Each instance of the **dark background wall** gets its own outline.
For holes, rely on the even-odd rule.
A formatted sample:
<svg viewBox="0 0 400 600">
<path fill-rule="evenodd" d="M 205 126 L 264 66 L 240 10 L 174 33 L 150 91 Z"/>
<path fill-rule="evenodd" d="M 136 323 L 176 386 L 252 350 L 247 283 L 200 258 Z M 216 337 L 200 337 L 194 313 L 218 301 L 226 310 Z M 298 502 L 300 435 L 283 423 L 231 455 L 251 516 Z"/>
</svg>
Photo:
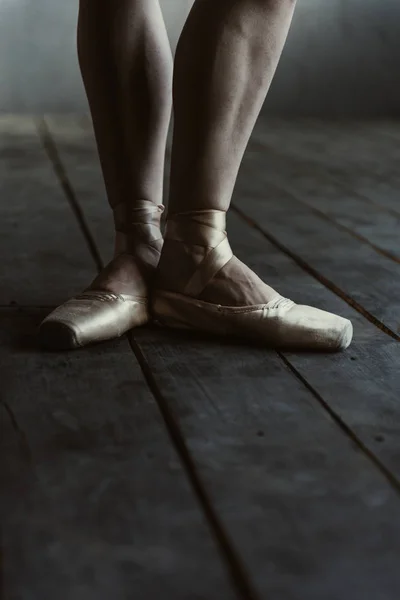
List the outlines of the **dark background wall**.
<svg viewBox="0 0 400 600">
<path fill-rule="evenodd" d="M 284 54 L 264 110 L 278 114 L 345 115 L 396 114 L 400 113 L 400 4 L 399 0 L 298 0 L 297 10 Z M 75 52 L 75 32 L 78 0 L 0 0 L 0 110 L 4 112 L 68 112 L 83 111 L 87 108 L 78 70 Z M 173 49 L 192 0 L 161 0 Z"/>
</svg>

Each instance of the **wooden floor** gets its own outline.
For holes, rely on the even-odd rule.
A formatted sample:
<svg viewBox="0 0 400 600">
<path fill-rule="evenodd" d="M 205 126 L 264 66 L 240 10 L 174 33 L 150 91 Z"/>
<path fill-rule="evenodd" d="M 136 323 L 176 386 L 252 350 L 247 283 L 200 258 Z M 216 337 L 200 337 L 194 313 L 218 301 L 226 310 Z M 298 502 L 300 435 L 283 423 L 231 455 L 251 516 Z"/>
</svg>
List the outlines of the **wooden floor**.
<svg viewBox="0 0 400 600">
<path fill-rule="evenodd" d="M 0 461 L 1 583 L 3 600 L 399 600 L 400 586 L 400 122 L 336 122 L 260 120 L 251 139 L 238 180 L 228 224 L 230 240 L 236 254 L 284 295 L 351 318 L 356 333 L 350 350 L 334 355 L 283 353 L 147 327 L 107 344 L 71 353 L 43 353 L 37 346 L 36 327 L 50 309 L 85 287 L 110 256 L 114 239 L 89 120 L 84 117 L 38 119 L 6 117 L 0 118 L 0 246 L 2 254 L 0 353 L 2 372 L 0 415 Z"/>
</svg>

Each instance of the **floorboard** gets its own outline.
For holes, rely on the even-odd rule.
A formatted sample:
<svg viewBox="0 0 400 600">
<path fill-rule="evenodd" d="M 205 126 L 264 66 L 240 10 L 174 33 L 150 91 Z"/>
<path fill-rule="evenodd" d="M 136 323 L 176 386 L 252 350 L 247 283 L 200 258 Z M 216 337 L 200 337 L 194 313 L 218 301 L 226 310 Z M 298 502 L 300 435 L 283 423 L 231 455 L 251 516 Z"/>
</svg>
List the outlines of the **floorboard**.
<svg viewBox="0 0 400 600">
<path fill-rule="evenodd" d="M 1 515 L 4 598 L 78 599 L 141 598 L 209 598 L 209 589 L 218 589 L 222 598 L 232 599 L 237 597 L 228 581 L 214 542 L 187 480 L 179 459 L 166 433 L 163 421 L 131 353 L 125 347 L 127 341 L 120 341 L 82 352 L 57 354 L 39 353 L 33 349 L 37 312 L 17 312 L 1 314 L 1 361 L 4 370 L 2 400 L 8 411 L 7 435 L 1 438 Z M 16 334 L 26 343 L 27 348 L 15 350 Z"/>
<path fill-rule="evenodd" d="M 262 598 L 279 597 L 294 599 L 341 598 L 351 591 L 351 598 L 395 597 L 400 584 L 388 548 L 392 540 L 397 551 L 398 546 L 392 530 L 400 501 L 385 479 L 333 423 L 304 386 L 276 356 L 263 350 L 252 350 L 232 344 L 221 347 L 209 342 L 167 333 L 137 332 L 136 338 L 146 356 L 158 385 L 182 430 L 214 505 L 240 551 Z M 387 525 L 383 522 L 393 510 Z M 378 538 L 386 541 L 377 544 Z"/>
<path fill-rule="evenodd" d="M 280 186 L 270 185 L 259 166 L 259 162 L 254 162 L 249 156 L 244 163 L 238 182 L 234 202 L 237 207 L 262 228 L 265 233 L 278 242 L 285 251 L 316 275 L 326 285 L 339 293 L 370 318 L 378 321 L 389 331 L 395 339 L 399 339 L 400 306 L 397 300 L 400 294 L 400 264 L 377 252 L 369 244 L 363 243 L 348 232 L 338 228 L 324 217 L 297 200 Z"/>
<path fill-rule="evenodd" d="M 171 439 L 161 413 L 126 338 L 81 351 L 58 353 L 42 352 L 38 346 L 37 327 L 49 309 L 33 307 L 51 305 L 64 300 L 87 285 L 95 269 L 89 248 L 38 140 L 32 121 L 5 119 L 0 123 L 3 157 L 1 186 L 11 203 L 2 202 L 6 217 L 0 224 L 2 245 L 9 239 L 7 254 L 12 260 L 3 271 L 2 302 L 15 298 L 20 306 L 0 308 L 0 361 L 2 365 L 2 384 L 0 410 L 0 461 L 1 597 L 5 599 L 80 600 L 138 597 L 148 600 L 155 598 L 209 599 L 211 590 L 218 590 L 218 596 L 228 600 L 239 597 L 228 571 L 228 563 L 204 514 L 187 472 Z M 10 234 L 10 223 L 15 223 L 14 238 Z"/>
<path fill-rule="evenodd" d="M 296 371 L 337 416 L 370 451 L 375 454 L 387 470 L 400 480 L 399 458 L 400 452 L 400 443 L 398 439 L 397 424 L 400 420 L 400 407 L 398 402 L 400 386 L 400 375 L 397 366 L 400 359 L 400 344 L 371 323 L 340 298 L 331 293 L 322 285 L 308 274 L 302 271 L 289 257 L 285 256 L 258 231 L 245 223 L 236 214 L 231 214 L 228 225 L 230 240 L 238 257 L 251 266 L 257 273 L 285 296 L 293 297 L 295 292 L 297 302 L 313 305 L 351 319 L 354 327 L 354 340 L 347 352 L 331 355 L 308 353 L 284 353 L 285 358 Z M 264 217 L 258 216 L 258 223 Z"/>
<path fill-rule="evenodd" d="M 352 317 L 355 323 L 357 344 L 354 349 L 340 356 L 279 355 L 271 351 L 154 329 L 145 329 L 134 331 L 133 344 L 144 356 L 147 377 L 156 393 L 161 396 L 193 459 L 196 472 L 253 580 L 260 598 L 280 597 L 289 600 L 337 599 L 345 597 L 395 599 L 400 588 L 395 557 L 398 551 L 399 489 L 396 478 L 390 471 L 389 453 L 380 458 L 372 452 L 382 445 L 384 420 L 375 427 L 374 412 L 377 391 L 388 397 L 387 406 L 393 410 L 397 381 L 394 374 L 382 389 L 385 367 L 389 373 L 397 358 L 397 343 L 304 271 L 282 251 L 272 250 L 263 237 L 236 215 L 230 215 L 229 227 L 234 249 L 249 262 L 256 263 L 265 277 L 271 272 L 282 293 L 298 290 L 299 298 Z M 82 172 L 77 171 L 73 150 L 54 124 L 49 125 L 74 190 L 83 189 Z M 90 200 L 91 194 L 75 191 L 89 222 L 105 223 L 108 215 L 103 206 Z M 93 150 L 86 155 L 91 181 L 100 182 L 98 166 L 93 160 Z M 374 357 L 376 370 L 370 375 L 368 368 L 369 345 L 380 345 Z M 343 415 L 338 408 L 352 407 L 353 394 L 360 407 Z M 101 234 L 101 226 L 93 234 L 100 246 L 109 233 Z M 93 143 L 88 135 L 83 135 L 82 144 L 88 149 Z M 258 222 L 270 223 L 270 214 L 258 215 Z M 382 377 L 369 394 L 373 375 Z M 364 378 L 362 390 L 354 380 L 358 373 Z M 394 437 L 386 430 L 388 445 L 396 443 Z M 374 439 L 366 444 L 361 438 L 367 434 Z M 364 402 L 366 413 L 364 423 L 361 406 Z M 332 403 L 340 395 L 340 407 Z M 306 233 L 313 234 L 313 222 Z M 359 427 L 360 434 L 355 433 L 353 425 Z"/>
<path fill-rule="evenodd" d="M 313 210 L 316 214 L 327 217 L 327 220 L 363 243 L 369 244 L 376 251 L 395 261 L 400 263 L 400 251 L 398 241 L 398 233 L 400 225 L 400 214 L 395 214 L 370 201 L 346 183 L 347 174 L 352 168 L 332 176 L 327 172 L 325 167 L 308 158 L 306 149 L 298 147 L 298 154 L 291 148 L 290 155 L 270 144 L 264 143 L 256 147 L 254 142 L 250 147 L 252 168 L 263 170 L 262 180 L 272 189 L 284 190 L 294 199 Z M 244 169 L 249 162 L 248 157 L 244 163 Z M 265 164 L 268 164 L 268 169 L 264 169 Z"/>
<path fill-rule="evenodd" d="M 398 168 L 399 157 L 395 139 L 391 136 L 382 136 L 378 133 L 382 128 L 381 122 L 329 121 L 310 119 L 287 121 L 276 119 L 260 118 L 253 133 L 252 141 L 261 144 L 267 143 L 287 156 L 291 154 L 298 158 L 313 162 L 317 170 L 323 169 L 326 176 L 342 187 L 343 194 L 351 195 L 367 204 L 374 204 L 398 217 L 400 213 L 398 198 L 398 190 L 400 186 L 400 176 Z M 395 121 L 385 128 L 392 131 L 394 136 L 400 136 L 400 121 Z"/>
<path fill-rule="evenodd" d="M 33 119 L 1 116 L 0 121 L 0 193 L 3 201 L 0 205 L 1 234 L 0 239 L 0 252 L 7 257 L 7 269 L 3 268 L 0 290 L 0 306 L 56 306 L 88 283 L 88 278 L 94 275 L 96 266 L 87 252 L 85 239 L 76 230 L 75 220 L 43 149 Z M 74 244 L 68 244 L 69 237 L 74 240 Z"/>
</svg>

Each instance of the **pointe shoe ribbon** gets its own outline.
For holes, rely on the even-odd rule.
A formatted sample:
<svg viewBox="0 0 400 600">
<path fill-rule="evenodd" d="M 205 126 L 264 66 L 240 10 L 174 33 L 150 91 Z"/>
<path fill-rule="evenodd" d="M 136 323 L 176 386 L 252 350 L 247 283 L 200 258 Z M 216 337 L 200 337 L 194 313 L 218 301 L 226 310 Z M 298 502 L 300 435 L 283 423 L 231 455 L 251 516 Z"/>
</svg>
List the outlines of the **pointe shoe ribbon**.
<svg viewBox="0 0 400 600">
<path fill-rule="evenodd" d="M 214 277 L 229 261 L 234 256 L 226 234 L 226 215 L 224 211 L 210 210 L 200 210 L 186 213 L 179 213 L 175 215 L 167 222 L 165 239 L 170 239 L 184 243 L 208 247 L 208 252 L 192 276 L 186 284 L 183 291 L 186 295 L 195 297 L 201 294 L 207 285 Z"/>
<path fill-rule="evenodd" d="M 42 343 L 48 347 L 55 349 L 69 349 L 81 347 L 89 344 L 119 337 L 131 329 L 149 322 L 150 315 L 147 296 L 119 294 L 99 289 L 87 289 L 82 293 L 70 299 L 57 308 L 43 320 L 40 326 L 39 333 Z M 127 253 L 141 240 L 150 246 L 161 238 L 159 223 L 164 207 L 145 200 L 136 203 L 134 209 L 124 205 L 118 205 L 114 210 L 114 217 L 116 229 L 119 235 L 124 236 L 120 241 L 124 242 Z"/>
<path fill-rule="evenodd" d="M 125 203 L 119 203 L 113 209 L 114 222 L 116 234 L 116 244 L 118 245 L 120 252 L 130 252 L 134 249 L 136 244 L 145 241 L 147 245 L 151 246 L 162 239 L 160 224 L 161 216 L 165 209 L 164 205 L 161 204 L 157 205 L 150 201 L 146 200 L 135 201 L 135 206 Z"/>
<path fill-rule="evenodd" d="M 172 327 L 198 330 L 209 333 L 233 336 L 256 341 L 281 349 L 298 349 L 334 351 L 347 348 L 351 341 L 353 331 L 351 321 L 313 307 L 298 305 L 292 301 L 279 295 L 273 301 L 263 304 L 244 306 L 222 306 L 199 300 L 199 296 L 208 284 L 233 256 L 225 229 L 225 214 L 221 211 L 195 211 L 174 215 L 168 220 L 165 237 L 186 244 L 197 244 L 208 248 L 204 258 L 190 279 L 183 286 L 182 294 L 158 289 L 153 294 L 152 306 L 154 317 L 160 324 Z"/>
</svg>

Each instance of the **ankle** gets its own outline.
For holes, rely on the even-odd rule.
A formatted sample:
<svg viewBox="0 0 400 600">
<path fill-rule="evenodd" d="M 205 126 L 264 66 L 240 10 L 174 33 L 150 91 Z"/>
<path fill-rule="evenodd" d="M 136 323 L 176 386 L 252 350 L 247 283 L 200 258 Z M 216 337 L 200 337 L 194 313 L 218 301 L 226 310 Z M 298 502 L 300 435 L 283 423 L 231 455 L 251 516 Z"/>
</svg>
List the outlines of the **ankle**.
<svg viewBox="0 0 400 600">
<path fill-rule="evenodd" d="M 123 202 L 114 207 L 115 240 L 114 253 L 117 256 L 121 254 L 130 254 L 134 255 L 141 252 L 143 248 L 149 247 L 160 253 L 161 251 L 163 240 L 160 223 L 162 214 L 165 206 L 156 204 L 148 200 L 137 200 L 133 203 Z"/>
<path fill-rule="evenodd" d="M 226 241 L 225 221 L 225 212 L 216 210 L 197 210 L 167 216 L 165 240 L 157 274 L 157 286 L 162 289 L 179 292 L 183 291 L 191 280 L 198 267 L 215 248 Z"/>
<path fill-rule="evenodd" d="M 157 239 L 152 235 L 144 235 L 143 232 L 138 236 L 134 234 L 128 235 L 122 232 L 118 231 L 115 232 L 114 245 L 114 257 L 124 254 L 129 254 L 135 256 L 143 252 L 144 249 L 152 250 L 157 253 L 159 259 L 163 245 L 163 240 L 161 230 L 159 230 L 159 235 Z"/>
<path fill-rule="evenodd" d="M 189 280 L 193 273 L 204 258 L 207 249 L 199 246 L 179 242 L 167 238 L 164 242 L 158 266 L 156 278 L 156 286 L 162 289 L 170 291 L 180 291 L 182 287 Z"/>
<path fill-rule="evenodd" d="M 166 224 L 165 239 L 173 240 L 184 243 L 188 247 L 200 247 L 209 249 L 214 247 L 226 237 L 226 211 L 211 209 L 209 210 L 194 210 L 185 212 L 169 214 Z"/>
</svg>

